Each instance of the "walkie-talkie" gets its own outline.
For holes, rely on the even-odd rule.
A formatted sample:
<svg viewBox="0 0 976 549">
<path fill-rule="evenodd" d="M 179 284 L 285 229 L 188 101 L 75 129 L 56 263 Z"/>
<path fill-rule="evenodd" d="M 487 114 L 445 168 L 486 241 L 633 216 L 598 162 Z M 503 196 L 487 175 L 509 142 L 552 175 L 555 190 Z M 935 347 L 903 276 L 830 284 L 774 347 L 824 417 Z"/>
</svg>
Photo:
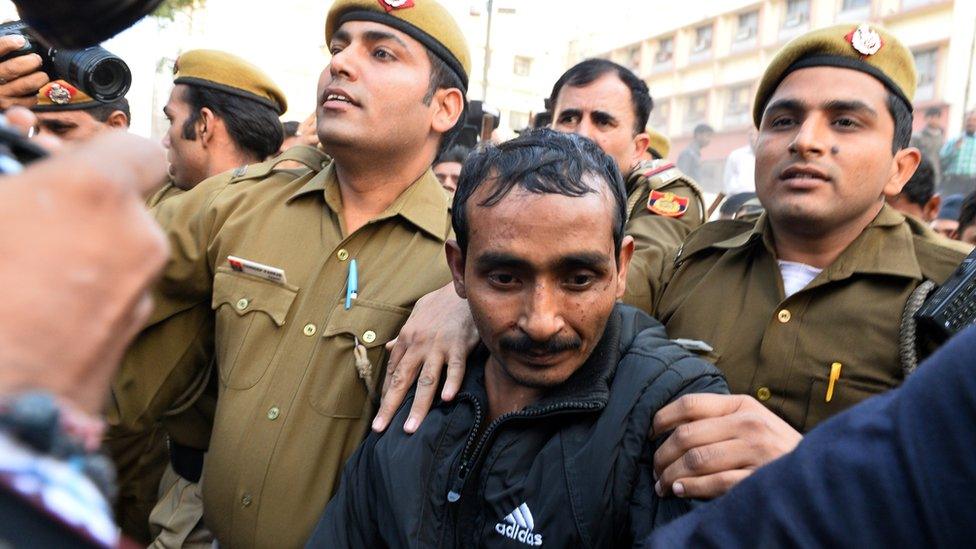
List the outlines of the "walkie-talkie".
<svg viewBox="0 0 976 549">
<path fill-rule="evenodd" d="M 916 313 L 915 318 L 925 337 L 935 343 L 940 344 L 968 326 L 976 323 L 976 249 L 962 261 L 950 278 L 927 299 Z"/>
</svg>

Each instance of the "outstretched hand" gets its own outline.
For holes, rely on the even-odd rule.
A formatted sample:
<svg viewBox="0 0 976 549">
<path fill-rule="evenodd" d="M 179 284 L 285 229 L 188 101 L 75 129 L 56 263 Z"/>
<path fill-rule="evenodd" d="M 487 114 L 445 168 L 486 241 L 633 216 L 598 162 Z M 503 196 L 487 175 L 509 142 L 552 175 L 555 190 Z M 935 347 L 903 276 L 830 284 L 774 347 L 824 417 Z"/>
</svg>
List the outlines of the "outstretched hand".
<svg viewBox="0 0 976 549">
<path fill-rule="evenodd" d="M 409 416 L 403 428 L 408 433 L 415 432 L 433 404 L 439 382 L 446 366 L 446 377 L 440 396 L 442 400 L 452 400 L 459 390 L 463 379 L 467 356 L 477 344 L 479 339 L 467 302 L 458 296 L 451 283 L 419 299 L 410 316 L 396 339 L 386 344 L 390 353 L 379 411 L 372 424 L 372 430 L 379 432 L 386 429 L 416 380 L 417 387 Z"/>
</svg>

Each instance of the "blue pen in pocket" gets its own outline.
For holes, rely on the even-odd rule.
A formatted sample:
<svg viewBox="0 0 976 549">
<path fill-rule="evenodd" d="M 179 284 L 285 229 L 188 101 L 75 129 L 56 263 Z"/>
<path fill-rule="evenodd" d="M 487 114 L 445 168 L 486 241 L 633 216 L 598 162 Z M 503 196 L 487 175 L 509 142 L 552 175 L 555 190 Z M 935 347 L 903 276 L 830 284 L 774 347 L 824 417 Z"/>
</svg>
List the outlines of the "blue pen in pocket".
<svg viewBox="0 0 976 549">
<path fill-rule="evenodd" d="M 346 310 L 350 309 L 352 305 L 352 301 L 358 297 L 358 281 L 357 264 L 355 259 L 350 260 L 347 281 L 347 287 L 345 305 Z"/>
</svg>

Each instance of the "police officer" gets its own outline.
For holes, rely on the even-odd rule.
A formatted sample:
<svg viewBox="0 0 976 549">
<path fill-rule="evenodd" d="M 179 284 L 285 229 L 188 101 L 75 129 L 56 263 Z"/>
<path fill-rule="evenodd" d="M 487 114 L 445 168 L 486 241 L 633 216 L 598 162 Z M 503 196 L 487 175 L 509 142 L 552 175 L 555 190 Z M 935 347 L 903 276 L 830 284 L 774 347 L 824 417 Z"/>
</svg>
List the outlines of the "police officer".
<svg viewBox="0 0 976 549">
<path fill-rule="evenodd" d="M 907 302 L 925 280 L 943 283 L 966 254 L 944 246 L 922 222 L 904 216 L 885 204 L 884 197 L 898 194 L 919 164 L 919 150 L 909 147 L 916 76 L 912 55 L 895 36 L 874 25 L 844 24 L 807 33 L 786 45 L 774 58 L 761 78 L 752 113 L 758 131 L 756 180 L 758 197 L 766 211 L 757 220 L 718 221 L 691 234 L 665 270 L 666 285 L 655 303 L 655 311 L 672 337 L 695 340 L 725 373 L 735 397 L 691 399 L 663 409 L 655 420 L 655 433 L 677 429 L 654 455 L 660 491 L 691 497 L 713 497 L 797 443 L 801 433 L 859 401 L 899 385 L 910 367 L 899 353 Z"/>
<path fill-rule="evenodd" d="M 121 468 L 131 467 L 133 443 L 162 418 L 192 403 L 193 383 L 214 359 L 220 389 L 202 481 L 206 524 L 222 544 L 245 547 L 302 545 L 337 484 L 340 467 L 364 436 L 383 378 L 384 344 L 396 334 L 417 298 L 450 281 L 442 250 L 450 230 L 447 198 L 429 168 L 439 149 L 457 131 L 465 106 L 469 55 L 463 35 L 447 11 L 434 0 L 339 0 L 329 9 L 325 35 L 333 58 L 318 82 L 317 133 L 328 157 L 313 149 L 299 148 L 310 170 L 281 170 L 277 159 L 220 175 L 161 203 L 154 212 L 169 235 L 173 256 L 154 294 L 156 308 L 145 330 L 127 355 L 114 386 L 115 401 L 109 414 L 116 457 Z M 214 311 L 204 321 L 186 313 L 202 305 Z"/>
<path fill-rule="evenodd" d="M 284 130 L 277 118 L 288 109 L 285 94 L 264 71 L 238 56 L 217 50 L 192 50 L 181 55 L 174 64 L 174 87 L 163 111 L 170 125 L 163 139 L 169 163 L 170 182 L 151 198 L 150 207 L 182 190 L 190 189 L 205 179 L 242 166 L 262 162 L 278 152 L 284 138 Z"/>
<path fill-rule="evenodd" d="M 656 216 L 655 224 L 639 226 L 646 234 L 634 235 L 636 226 L 631 222 L 627 234 L 654 239 L 679 239 L 705 221 L 701 193 L 698 185 L 682 174 L 670 162 L 654 160 L 643 161 L 651 138 L 645 129 L 653 103 L 646 84 L 631 71 L 611 61 L 600 59 L 586 59 L 568 70 L 555 82 L 549 101 L 554 111 L 552 127 L 557 130 L 577 133 L 592 139 L 608 154 L 617 160 L 618 167 L 627 178 L 629 220 L 647 216 Z M 664 231 L 665 236 L 654 229 L 673 226 L 668 219 L 682 221 L 687 227 Z"/>
<path fill-rule="evenodd" d="M 37 117 L 38 135 L 51 135 L 65 141 L 79 141 L 88 139 L 103 131 L 113 129 L 127 130 L 130 125 L 130 110 L 128 102 L 124 97 L 105 103 L 97 101 L 64 80 L 56 80 L 45 85 L 38 91 L 37 102 L 31 109 Z"/>
</svg>

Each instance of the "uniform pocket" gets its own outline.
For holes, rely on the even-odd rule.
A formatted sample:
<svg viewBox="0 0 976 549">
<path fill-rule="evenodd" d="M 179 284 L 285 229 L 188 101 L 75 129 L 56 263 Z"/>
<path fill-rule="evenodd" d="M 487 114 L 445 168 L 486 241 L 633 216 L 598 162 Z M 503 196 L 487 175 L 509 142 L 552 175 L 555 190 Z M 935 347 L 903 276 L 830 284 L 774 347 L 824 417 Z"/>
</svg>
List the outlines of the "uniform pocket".
<svg viewBox="0 0 976 549">
<path fill-rule="evenodd" d="M 878 384 L 861 382 L 848 379 L 840 378 L 835 381 L 833 394 L 830 402 L 825 401 L 826 395 L 829 384 L 828 380 L 817 378 L 812 381 L 806 417 L 803 427 L 805 433 L 821 422 L 871 397 L 885 392 L 891 388 Z"/>
<path fill-rule="evenodd" d="M 340 418 L 359 418 L 365 413 L 370 389 L 379 394 L 387 356 L 384 345 L 395 337 L 411 312 L 407 309 L 366 300 L 358 299 L 348 311 L 340 301 L 333 309 L 322 334 L 323 342 L 318 347 L 312 368 L 309 398 L 311 407 L 323 415 Z M 370 371 L 367 377 L 360 377 L 365 368 L 358 367 L 354 350 L 358 342 L 365 350 L 365 357 Z"/>
<path fill-rule="evenodd" d="M 216 312 L 216 344 L 217 364 L 222 384 L 231 389 L 247 389 L 252 387 L 260 380 L 274 356 L 280 337 L 278 331 L 282 329 L 292 304 L 299 289 L 293 286 L 274 283 L 249 275 L 236 272 L 226 267 L 219 267 L 214 277 L 212 307 Z"/>
</svg>

